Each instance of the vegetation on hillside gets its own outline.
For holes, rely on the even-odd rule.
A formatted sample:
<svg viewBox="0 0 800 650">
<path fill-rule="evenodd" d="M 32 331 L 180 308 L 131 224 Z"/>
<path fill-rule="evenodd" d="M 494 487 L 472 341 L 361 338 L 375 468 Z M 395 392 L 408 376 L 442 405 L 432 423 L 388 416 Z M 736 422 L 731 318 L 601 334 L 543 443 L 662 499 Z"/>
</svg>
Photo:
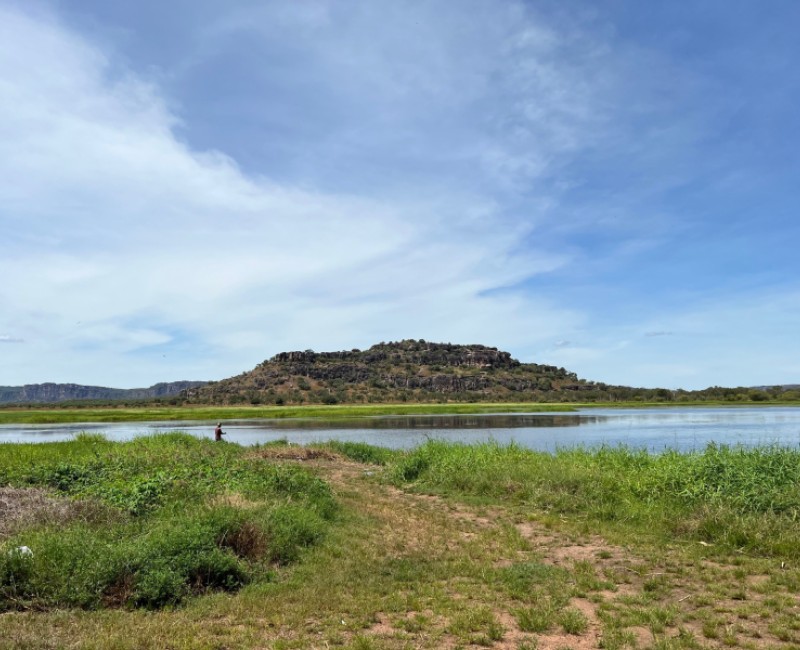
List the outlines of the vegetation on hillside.
<svg viewBox="0 0 800 650">
<path fill-rule="evenodd" d="M 358 350 L 324 353 L 310 351 L 281 353 L 246 373 L 185 392 L 187 403 L 262 404 L 426 402 L 554 401 L 557 394 L 570 390 L 581 391 L 586 384 L 563 368 L 534 364 L 521 364 L 506 352 L 480 345 L 467 346 L 408 340 L 395 343 L 380 343 L 364 351 Z M 535 399 L 536 395 L 550 399 Z"/>
<path fill-rule="evenodd" d="M 185 391 L 182 398 L 187 404 L 333 404 L 437 402 L 446 403 L 482 402 L 574 403 L 587 402 L 651 402 L 664 403 L 715 400 L 729 402 L 784 400 L 797 400 L 800 396 L 797 391 L 710 388 L 704 391 L 676 391 L 660 388 L 649 389 L 610 385 L 578 378 L 576 374 L 560 367 L 531 363 L 521 363 L 506 352 L 481 345 L 458 345 L 417 340 L 406 340 L 393 343 L 381 343 L 364 350 L 318 353 L 311 351 L 282 353 L 237 376 Z"/>
</svg>

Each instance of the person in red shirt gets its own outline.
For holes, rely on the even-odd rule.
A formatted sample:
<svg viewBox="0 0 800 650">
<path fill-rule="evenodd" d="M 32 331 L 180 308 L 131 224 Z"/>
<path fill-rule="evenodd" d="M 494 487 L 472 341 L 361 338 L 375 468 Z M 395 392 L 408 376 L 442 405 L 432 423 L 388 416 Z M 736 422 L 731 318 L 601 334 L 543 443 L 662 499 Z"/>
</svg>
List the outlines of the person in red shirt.
<svg viewBox="0 0 800 650">
<path fill-rule="evenodd" d="M 223 432 L 221 427 L 221 423 L 217 423 L 214 434 L 215 436 L 215 441 L 222 441 L 222 436 L 226 434 Z"/>
</svg>

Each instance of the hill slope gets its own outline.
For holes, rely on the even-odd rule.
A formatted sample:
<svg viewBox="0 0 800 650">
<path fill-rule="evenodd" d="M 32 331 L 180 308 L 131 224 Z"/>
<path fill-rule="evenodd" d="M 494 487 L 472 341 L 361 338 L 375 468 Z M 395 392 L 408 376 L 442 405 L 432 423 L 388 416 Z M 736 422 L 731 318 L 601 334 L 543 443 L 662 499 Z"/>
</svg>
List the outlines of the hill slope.
<svg viewBox="0 0 800 650">
<path fill-rule="evenodd" d="M 311 351 L 280 353 L 243 374 L 186 391 L 186 402 L 219 404 L 254 403 L 348 403 L 414 401 L 544 401 L 594 399 L 608 387 L 583 380 L 565 369 L 547 365 L 519 363 L 507 352 L 481 345 L 459 345 L 411 340 L 377 344 L 365 351 L 357 350 L 319 353 Z"/>
</svg>

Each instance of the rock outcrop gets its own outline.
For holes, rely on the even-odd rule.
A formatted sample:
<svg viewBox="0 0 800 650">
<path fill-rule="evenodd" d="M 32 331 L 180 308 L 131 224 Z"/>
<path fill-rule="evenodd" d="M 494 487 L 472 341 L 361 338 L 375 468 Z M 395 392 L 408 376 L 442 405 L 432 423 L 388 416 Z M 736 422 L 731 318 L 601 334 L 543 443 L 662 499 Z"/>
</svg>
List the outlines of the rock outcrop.
<svg viewBox="0 0 800 650">
<path fill-rule="evenodd" d="M 482 345 L 458 345 L 417 340 L 406 340 L 392 343 L 380 343 L 368 349 L 332 352 L 296 351 L 279 353 L 247 372 L 235 377 L 186 391 L 186 400 L 191 403 L 233 404 L 238 403 L 342 403 L 467 400 L 478 401 L 553 400 L 564 394 L 596 390 L 596 384 L 578 379 L 575 374 L 554 366 L 521 363 L 506 352 Z"/>
</svg>

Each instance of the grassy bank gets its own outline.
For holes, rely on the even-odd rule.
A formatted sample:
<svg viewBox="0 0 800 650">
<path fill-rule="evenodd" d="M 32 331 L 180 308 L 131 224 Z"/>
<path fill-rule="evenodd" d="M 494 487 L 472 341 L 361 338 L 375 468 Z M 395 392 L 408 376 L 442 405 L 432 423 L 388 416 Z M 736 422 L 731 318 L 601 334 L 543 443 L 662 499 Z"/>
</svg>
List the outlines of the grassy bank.
<svg viewBox="0 0 800 650">
<path fill-rule="evenodd" d="M 449 404 L 404 404 L 248 407 L 212 406 L 108 408 L 47 407 L 18 409 L 9 407 L 0 409 L 0 424 L 24 424 L 109 422 L 217 420 L 307 418 L 338 418 L 365 417 L 386 415 L 463 414 L 526 412 L 574 412 L 574 406 L 563 404 L 513 403 L 493 404 Z"/>
<path fill-rule="evenodd" d="M 327 485 L 298 467 L 269 465 L 237 446 L 204 441 L 182 434 L 165 434 L 121 444 L 107 442 L 102 437 L 81 435 L 73 442 L 38 445 L 0 445 L 0 496 L 4 504 L 0 535 L 4 552 L 0 554 L 0 610 L 66 606 L 95 609 L 113 605 L 152 608 L 178 604 L 190 595 L 215 591 L 236 591 L 245 584 L 269 579 L 271 565 L 295 561 L 303 549 L 323 537 L 336 506 Z"/>
<path fill-rule="evenodd" d="M 215 543 L 196 555 L 229 551 L 206 516 L 206 508 L 236 507 L 243 518 L 287 504 L 311 513 L 315 534 L 296 545 L 287 559 L 231 554 L 244 568 L 240 585 L 185 587 L 179 601 L 159 602 L 95 598 L 84 601 L 38 599 L 39 612 L 27 608 L 35 601 L 14 601 L 0 617 L 0 648 L 345 648 L 349 650 L 424 648 L 470 648 L 654 650 L 797 648 L 800 640 L 800 451 L 710 447 L 702 452 L 654 454 L 620 448 L 539 453 L 513 446 L 430 443 L 404 453 L 356 443 L 334 443 L 306 448 L 279 444 L 252 450 L 170 436 L 115 445 L 89 438 L 67 445 L 11 445 L 0 467 L 0 480 L 36 490 L 49 485 L 47 496 L 68 495 L 72 508 L 81 503 L 81 525 L 93 527 L 96 517 L 117 526 L 146 522 L 160 532 L 168 519 L 208 535 Z M 139 504 L 140 485 L 160 467 L 165 471 L 187 465 L 195 477 L 214 477 L 211 489 L 198 487 L 179 513 L 167 507 L 170 499 Z M 165 552 L 171 544 L 148 545 L 143 537 L 123 547 L 135 567 L 146 557 L 162 569 L 184 565 Z M 25 531 L 49 531 L 40 514 L 38 523 L 19 521 L 16 532 L 6 533 L 0 555 L 21 563 L 26 557 L 6 553 L 32 538 L 35 563 L 43 546 Z M 85 481 L 86 472 L 55 470 L 61 465 L 93 468 L 96 458 L 126 463 L 125 480 Z M 50 579 L 60 580 L 59 574 L 82 563 L 51 563 Z M 331 493 L 336 495 L 336 517 L 332 519 Z M 213 470 L 200 470 L 210 454 Z M 75 525 L 69 515 L 60 528 Z"/>
<path fill-rule="evenodd" d="M 768 408 L 773 407 L 800 407 L 800 402 L 763 402 L 745 403 L 701 401 L 693 402 L 631 402 L 566 403 L 491 403 L 399 404 L 279 406 L 195 406 L 87 407 L 79 406 L 60 407 L 49 405 L 35 408 L 6 406 L 0 407 L 0 424 L 38 424 L 161 421 L 207 421 L 249 419 L 320 418 L 327 419 L 367 417 L 391 415 L 443 415 L 509 413 L 572 412 L 580 408 L 604 408 L 627 409 L 682 407 Z"/>
<path fill-rule="evenodd" d="M 393 481 L 404 488 L 517 505 L 560 516 L 578 516 L 589 526 L 624 535 L 655 536 L 659 541 L 680 539 L 718 545 L 723 549 L 786 559 L 800 559 L 800 451 L 782 448 L 733 448 L 711 445 L 701 452 L 669 452 L 657 454 L 622 447 L 593 450 L 573 449 L 550 454 L 531 451 L 512 444 L 505 446 L 494 443 L 464 445 L 431 441 L 400 457 L 390 466 Z"/>
</svg>

